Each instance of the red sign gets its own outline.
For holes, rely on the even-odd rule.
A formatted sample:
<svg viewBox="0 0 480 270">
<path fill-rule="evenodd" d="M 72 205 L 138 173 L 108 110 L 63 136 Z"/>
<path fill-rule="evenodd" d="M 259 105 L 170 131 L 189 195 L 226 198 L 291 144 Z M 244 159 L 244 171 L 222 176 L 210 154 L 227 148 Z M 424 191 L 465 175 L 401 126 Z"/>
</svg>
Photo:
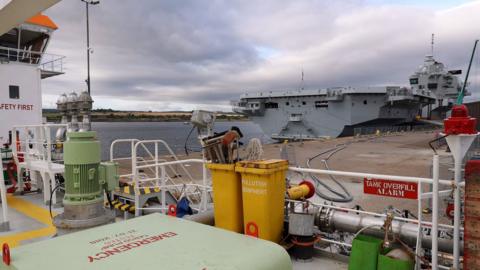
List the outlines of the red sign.
<svg viewBox="0 0 480 270">
<path fill-rule="evenodd" d="M 396 181 L 380 179 L 370 179 L 364 178 L 364 193 L 369 194 L 390 197 L 409 199 L 418 199 L 418 183 L 407 182 L 401 181 Z"/>
</svg>

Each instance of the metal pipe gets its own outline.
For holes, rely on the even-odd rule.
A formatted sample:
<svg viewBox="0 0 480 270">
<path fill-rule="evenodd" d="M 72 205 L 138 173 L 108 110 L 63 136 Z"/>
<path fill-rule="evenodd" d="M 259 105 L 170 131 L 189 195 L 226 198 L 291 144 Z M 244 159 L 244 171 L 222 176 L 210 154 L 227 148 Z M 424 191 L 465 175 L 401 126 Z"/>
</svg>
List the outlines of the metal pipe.
<svg viewBox="0 0 480 270">
<path fill-rule="evenodd" d="M 417 192 L 418 192 L 417 209 L 418 224 L 417 225 L 417 240 L 416 247 L 415 251 L 417 255 L 421 253 L 422 249 L 422 240 L 423 236 L 422 229 L 422 204 L 421 195 L 423 191 L 422 190 L 422 184 L 419 184 Z M 422 265 L 421 261 L 417 260 L 416 259 L 415 268 L 415 269 L 420 270 Z"/>
<path fill-rule="evenodd" d="M 459 269 L 460 247 L 460 241 L 461 211 L 461 199 L 460 188 L 456 187 L 454 191 L 454 234 L 453 239 L 454 243 L 453 254 L 454 258 L 453 263 L 453 269 Z M 462 169 L 462 158 L 455 157 L 454 176 L 455 184 L 461 183 Z M 463 247 L 463 243 L 461 246 Z"/>
<path fill-rule="evenodd" d="M 207 209 L 207 180 L 208 182 L 207 175 L 207 169 L 205 164 L 206 162 L 205 154 L 205 150 L 202 150 L 202 173 L 202 183 L 204 187 L 203 186 L 202 196 L 202 200 L 200 208 L 200 209 L 204 208 L 203 209 L 205 212 Z"/>
<path fill-rule="evenodd" d="M 321 208 L 316 215 L 315 224 L 321 231 L 329 232 L 336 231 L 340 231 L 352 233 L 356 233 L 363 228 L 373 226 L 382 227 L 384 224 L 384 218 L 360 215 L 338 211 L 325 208 Z M 399 236 L 401 240 L 410 245 L 415 246 L 417 238 L 418 229 L 417 224 L 408 223 L 396 220 L 392 220 L 392 227 L 393 233 Z M 443 252 L 452 252 L 453 245 L 452 240 L 446 239 L 438 238 L 438 249 Z M 362 232 L 366 234 L 378 237 L 384 237 L 384 231 L 376 228 L 368 228 Z M 425 235 L 422 238 L 422 246 L 428 248 L 432 248 L 432 235 Z"/>
<path fill-rule="evenodd" d="M 2 222 L 8 226 L 9 226 L 8 211 L 7 193 L 6 190 L 5 181 L 3 172 L 1 173 L 0 174 L 0 192 L 2 208 Z M 13 148 L 14 149 L 16 149 L 16 145 L 14 143 Z"/>
<path fill-rule="evenodd" d="M 86 0 L 85 2 L 86 8 L 86 23 L 87 41 L 87 86 L 88 92 L 90 95 L 91 91 L 91 87 L 90 72 L 90 52 L 89 31 L 89 4 Z"/>
<path fill-rule="evenodd" d="M 334 209 L 345 212 L 352 212 L 358 214 L 364 214 L 377 217 L 382 217 L 384 218 L 388 216 L 385 214 L 378 213 L 360 210 L 349 208 L 341 207 L 330 205 L 314 203 L 315 202 L 308 201 L 308 203 L 316 207 L 321 208 L 323 207 L 328 208 Z M 419 220 L 394 216 L 392 219 L 411 223 L 418 224 Z M 451 229 L 455 228 L 451 225 L 445 224 L 440 224 L 437 226 L 444 228 Z M 424 221 L 420 221 L 420 222 L 422 226 L 431 227 L 432 223 L 430 222 Z M 291 202 L 299 202 L 292 200 L 286 199 L 286 201 Z M 460 229 L 463 230 L 462 226 Z"/>
<path fill-rule="evenodd" d="M 431 249 L 432 255 L 432 269 L 438 269 L 438 223 L 439 201 L 438 203 L 439 197 L 439 186 L 438 182 L 439 178 L 439 157 L 436 153 L 433 157 L 433 174 L 432 197 L 432 230 L 431 234 L 433 237 L 431 238 L 432 242 L 431 245 L 432 245 Z"/>
</svg>

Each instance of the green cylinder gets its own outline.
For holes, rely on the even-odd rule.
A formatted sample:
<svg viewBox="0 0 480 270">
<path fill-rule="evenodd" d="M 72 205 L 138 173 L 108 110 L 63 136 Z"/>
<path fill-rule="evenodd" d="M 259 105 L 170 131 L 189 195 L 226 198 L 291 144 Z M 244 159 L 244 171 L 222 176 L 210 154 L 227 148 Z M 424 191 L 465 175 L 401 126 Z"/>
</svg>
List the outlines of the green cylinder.
<svg viewBox="0 0 480 270">
<path fill-rule="evenodd" d="M 103 201 L 103 194 L 99 180 L 99 166 L 101 159 L 101 150 L 100 143 L 96 137 L 96 132 L 92 131 L 84 132 L 67 132 L 67 140 L 64 144 L 65 183 L 65 194 L 63 203 L 67 205 L 74 205 L 89 204 L 95 201 Z"/>
</svg>

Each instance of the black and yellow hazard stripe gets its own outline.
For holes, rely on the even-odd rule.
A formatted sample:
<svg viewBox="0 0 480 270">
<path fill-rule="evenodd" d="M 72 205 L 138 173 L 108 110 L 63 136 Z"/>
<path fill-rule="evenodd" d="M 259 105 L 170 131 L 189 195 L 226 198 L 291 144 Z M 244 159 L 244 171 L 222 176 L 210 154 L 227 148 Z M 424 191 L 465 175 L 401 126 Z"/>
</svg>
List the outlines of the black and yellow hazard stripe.
<svg viewBox="0 0 480 270">
<path fill-rule="evenodd" d="M 117 200 L 114 200 L 112 203 L 115 209 L 121 210 L 121 211 L 134 213 L 135 211 L 135 205 L 131 205 L 126 203 L 123 203 Z"/>
<path fill-rule="evenodd" d="M 140 194 L 143 195 L 152 193 L 156 193 L 160 192 L 160 188 L 158 187 L 140 187 L 139 190 Z M 123 193 L 133 195 L 135 195 L 135 188 L 132 186 L 126 185 L 128 186 L 123 187 Z"/>
<path fill-rule="evenodd" d="M 160 188 L 158 187 L 144 187 L 139 189 L 140 193 L 141 194 L 143 195 L 152 193 L 156 193 L 160 192 Z"/>
</svg>

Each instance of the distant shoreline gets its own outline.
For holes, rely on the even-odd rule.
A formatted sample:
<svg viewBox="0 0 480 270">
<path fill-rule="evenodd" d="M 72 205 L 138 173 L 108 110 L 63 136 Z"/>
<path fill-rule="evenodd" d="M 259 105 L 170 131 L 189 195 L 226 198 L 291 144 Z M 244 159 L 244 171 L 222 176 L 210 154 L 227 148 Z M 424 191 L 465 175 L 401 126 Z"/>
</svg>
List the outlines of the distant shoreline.
<svg viewBox="0 0 480 270">
<path fill-rule="evenodd" d="M 187 122 L 190 123 L 190 119 L 186 120 L 180 120 L 160 119 L 94 119 L 90 122 L 98 123 L 115 122 L 178 122 L 183 123 Z M 232 120 L 224 119 L 216 119 L 216 122 L 247 122 L 251 120 L 249 119 L 236 119 Z M 49 122 L 60 122 L 60 119 L 55 119 L 53 120 L 49 118 L 47 118 L 48 123 Z"/>
<path fill-rule="evenodd" d="M 94 122 L 189 122 L 191 117 L 191 112 L 118 112 L 94 112 L 91 115 L 91 121 Z M 242 115 L 231 113 L 217 113 L 217 121 L 227 122 L 232 121 L 249 121 L 248 117 Z M 61 114 L 57 112 L 44 111 L 43 116 L 46 117 L 48 122 L 61 122 Z"/>
</svg>

